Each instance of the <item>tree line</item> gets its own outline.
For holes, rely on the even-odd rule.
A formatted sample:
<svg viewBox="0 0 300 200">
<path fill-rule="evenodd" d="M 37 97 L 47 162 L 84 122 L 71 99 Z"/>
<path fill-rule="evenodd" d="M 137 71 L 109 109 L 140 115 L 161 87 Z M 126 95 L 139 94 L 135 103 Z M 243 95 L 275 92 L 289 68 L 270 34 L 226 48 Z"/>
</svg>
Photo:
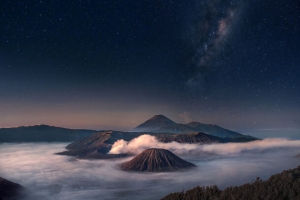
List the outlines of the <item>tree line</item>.
<svg viewBox="0 0 300 200">
<path fill-rule="evenodd" d="M 162 200 L 214 200 L 274 200 L 276 199 L 285 200 L 291 199 L 296 200 L 300 200 L 300 166 L 294 169 L 286 170 L 281 173 L 273 175 L 268 179 L 264 181 L 257 177 L 252 183 L 248 183 L 241 186 L 229 187 L 221 191 L 216 185 L 212 186 L 198 186 L 185 192 L 184 191 L 180 192 L 172 193 L 168 195 L 161 199 Z"/>
</svg>

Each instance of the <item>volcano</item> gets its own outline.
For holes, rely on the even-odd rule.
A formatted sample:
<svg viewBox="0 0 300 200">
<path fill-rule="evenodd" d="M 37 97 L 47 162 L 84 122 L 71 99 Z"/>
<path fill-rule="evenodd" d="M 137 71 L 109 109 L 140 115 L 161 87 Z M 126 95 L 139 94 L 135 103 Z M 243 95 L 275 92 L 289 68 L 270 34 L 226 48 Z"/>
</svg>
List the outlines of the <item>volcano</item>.
<svg viewBox="0 0 300 200">
<path fill-rule="evenodd" d="M 131 160 L 120 165 L 121 169 L 125 171 L 150 172 L 161 172 L 174 171 L 188 168 L 195 167 L 195 165 L 184 160 L 180 158 L 171 152 L 167 150 L 163 149 L 152 148 L 144 151 Z"/>
<path fill-rule="evenodd" d="M 172 127 L 177 125 L 177 123 L 162 115 L 156 115 L 154 116 L 138 126 L 131 131 L 134 132 L 163 132 L 166 130 L 168 130 L 168 127 Z"/>
<path fill-rule="evenodd" d="M 244 135 L 227 129 L 226 129 L 216 125 L 210 124 L 205 124 L 198 122 L 194 121 L 187 124 L 180 124 L 173 121 L 163 115 L 156 115 L 154 116 L 138 126 L 131 130 L 131 132 L 143 132 L 164 133 L 168 133 L 181 134 L 198 132 L 202 132 L 206 134 L 218 137 L 225 139 L 227 139 L 223 141 L 230 142 L 244 142 L 256 140 L 258 139 L 251 136 Z"/>
</svg>

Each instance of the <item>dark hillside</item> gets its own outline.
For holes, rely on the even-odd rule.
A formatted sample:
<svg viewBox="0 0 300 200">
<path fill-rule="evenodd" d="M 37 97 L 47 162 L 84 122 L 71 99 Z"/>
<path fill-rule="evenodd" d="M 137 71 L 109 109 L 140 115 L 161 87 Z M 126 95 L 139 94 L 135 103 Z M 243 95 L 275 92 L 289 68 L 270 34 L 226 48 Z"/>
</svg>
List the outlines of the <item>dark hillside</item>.
<svg viewBox="0 0 300 200">
<path fill-rule="evenodd" d="M 0 200 L 2 199 L 5 200 L 15 200 L 20 199 L 20 197 L 24 196 L 25 188 L 22 186 L 16 183 L 10 181 L 1 177 L 0 178 Z"/>
<path fill-rule="evenodd" d="M 0 131 L 0 143 L 15 142 L 72 142 L 83 138 L 89 136 L 96 131 L 92 130 L 76 129 L 70 129 L 51 126 L 45 125 L 37 125 L 33 126 L 24 127 L 26 126 L 24 126 L 12 128 L 1 128 Z"/>
<path fill-rule="evenodd" d="M 270 200 L 281 199 L 279 200 L 287 199 L 300 200 L 300 166 L 294 169 L 286 170 L 281 173 L 273 175 L 267 180 L 263 181 L 258 177 L 254 182 L 234 187 L 229 187 L 222 191 L 217 188 L 217 186 L 203 187 L 199 186 L 189 190 L 182 192 L 172 193 L 161 199 L 164 200 L 226 200 Z"/>
</svg>

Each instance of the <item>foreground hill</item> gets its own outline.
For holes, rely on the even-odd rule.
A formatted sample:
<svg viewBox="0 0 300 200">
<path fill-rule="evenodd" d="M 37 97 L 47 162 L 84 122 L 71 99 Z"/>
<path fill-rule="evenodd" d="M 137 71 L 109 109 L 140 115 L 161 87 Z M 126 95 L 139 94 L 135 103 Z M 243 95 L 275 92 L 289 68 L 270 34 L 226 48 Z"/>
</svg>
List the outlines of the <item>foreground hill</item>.
<svg viewBox="0 0 300 200">
<path fill-rule="evenodd" d="M 121 154 L 107 154 L 110 150 L 113 144 L 118 140 L 122 139 L 126 141 L 129 141 L 135 138 L 145 134 L 155 136 L 157 140 L 164 143 L 175 142 L 181 143 L 208 144 L 215 143 L 219 143 L 224 141 L 224 139 L 218 137 L 212 136 L 202 133 L 179 134 L 159 133 L 130 132 L 110 131 L 103 131 L 94 134 L 90 136 L 69 144 L 66 148 L 68 151 L 57 153 L 60 155 L 64 155 L 75 156 L 79 158 L 87 158 L 104 159 L 120 157 L 125 157 L 125 154 L 119 155 Z"/>
<path fill-rule="evenodd" d="M 174 171 L 182 169 L 188 169 L 186 168 L 196 167 L 195 165 L 184 160 L 180 158 L 171 152 L 167 150 L 163 149 L 152 148 L 144 151 L 131 160 L 127 162 L 121 164 L 120 167 L 123 170 L 127 171 L 148 172 L 161 172 Z"/>
<path fill-rule="evenodd" d="M 25 195 L 23 194 L 22 194 L 25 190 L 26 189 L 22 186 L 18 184 L 5 179 L 1 177 L 0 178 L 0 200 L 14 200 L 21 199 L 19 198 Z"/>
<path fill-rule="evenodd" d="M 203 187 L 199 186 L 185 192 L 180 192 L 169 194 L 161 200 L 199 200 L 205 199 L 228 200 L 246 199 L 251 200 L 263 200 L 286 199 L 300 199 L 300 166 L 296 167 L 298 168 L 283 171 L 283 172 L 272 176 L 268 179 L 264 181 L 258 178 L 254 182 L 250 183 L 240 186 L 233 187 L 229 187 L 222 191 L 217 188 L 217 186 Z"/>
<path fill-rule="evenodd" d="M 83 138 L 89 136 L 97 131 L 92 130 L 76 129 L 70 129 L 51 126 L 45 125 L 36 125 L 34 126 L 28 126 L 26 127 L 24 126 L 12 128 L 1 128 L 0 131 L 0 143 L 11 142 L 72 142 Z"/>
<path fill-rule="evenodd" d="M 209 135 L 211 135 L 223 138 L 236 138 L 241 140 L 241 141 L 249 139 L 254 137 L 243 135 L 242 134 L 229 130 L 225 129 L 216 125 L 208 124 L 204 124 L 197 122 L 191 122 L 187 124 L 178 124 L 175 122 L 162 115 L 155 115 L 155 116 L 146 121 L 138 126 L 131 131 L 134 132 L 145 132 L 166 133 L 184 133 L 199 132 L 203 132 Z"/>
</svg>

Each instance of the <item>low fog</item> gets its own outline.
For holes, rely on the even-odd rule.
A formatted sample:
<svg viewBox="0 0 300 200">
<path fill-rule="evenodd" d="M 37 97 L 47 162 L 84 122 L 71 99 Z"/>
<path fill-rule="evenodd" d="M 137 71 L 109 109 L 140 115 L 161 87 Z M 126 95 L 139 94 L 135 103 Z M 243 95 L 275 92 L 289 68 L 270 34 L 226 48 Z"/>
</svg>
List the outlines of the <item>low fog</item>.
<svg viewBox="0 0 300 200">
<path fill-rule="evenodd" d="M 112 160 L 79 160 L 66 156 L 55 155 L 54 153 L 63 151 L 67 143 L 34 143 L 12 144 L 0 144 L 0 176 L 25 186 L 29 190 L 30 196 L 26 199 L 55 199 L 59 200 L 72 199 L 133 199 L 158 199 L 166 195 L 171 192 L 186 190 L 198 185 L 217 185 L 222 189 L 225 187 L 238 185 L 250 182 L 258 176 L 264 179 L 268 178 L 272 174 L 278 173 L 286 169 L 293 168 L 300 164 L 300 159 L 295 157 L 300 151 L 300 141 L 292 141 L 284 139 L 269 139 L 249 143 L 221 144 L 205 145 L 201 146 L 197 145 L 181 144 L 174 143 L 164 144 L 158 142 L 150 136 L 144 135 L 131 142 L 119 141 L 115 144 L 113 151 L 141 151 L 145 148 L 153 147 L 166 148 L 171 150 L 182 158 L 196 165 L 198 168 L 187 171 L 164 173 L 137 173 L 125 172 L 118 169 L 117 164 L 130 160 L 131 158 Z M 148 139 L 145 144 L 137 141 L 142 139 L 144 140 Z"/>
</svg>

